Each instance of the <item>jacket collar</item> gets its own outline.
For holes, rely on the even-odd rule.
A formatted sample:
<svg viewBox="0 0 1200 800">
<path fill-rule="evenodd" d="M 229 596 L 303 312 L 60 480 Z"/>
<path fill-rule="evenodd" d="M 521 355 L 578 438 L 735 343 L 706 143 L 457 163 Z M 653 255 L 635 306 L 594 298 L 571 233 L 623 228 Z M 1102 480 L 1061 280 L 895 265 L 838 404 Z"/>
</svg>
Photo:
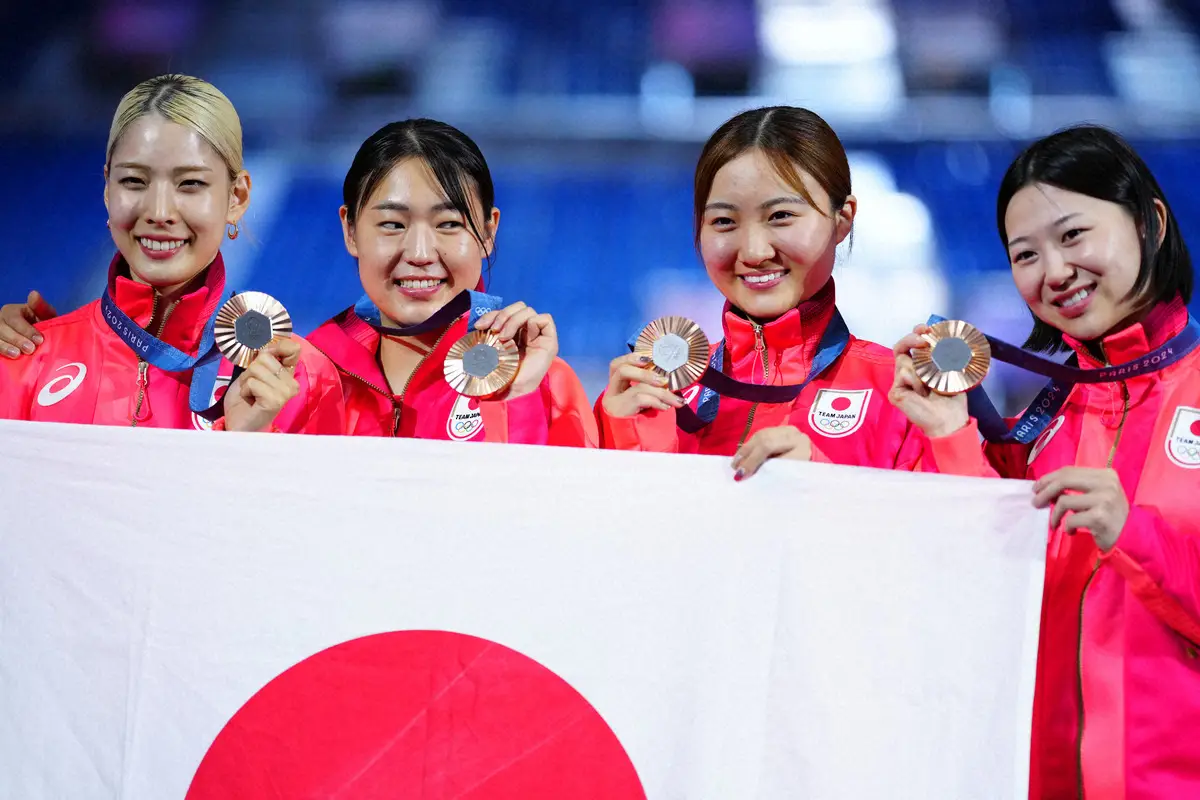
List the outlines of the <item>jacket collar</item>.
<svg viewBox="0 0 1200 800">
<path fill-rule="evenodd" d="M 184 352 L 194 354 L 198 348 L 207 322 L 216 312 L 225 288 L 225 270 L 222 257 L 219 253 L 206 270 L 203 285 L 174 301 L 162 332 L 149 331 L 162 341 Z M 144 329 L 148 329 L 152 321 L 157 305 L 162 303 L 152 287 L 137 282 L 129 277 L 129 268 L 119 252 L 110 264 L 108 284 L 109 295 L 118 308 Z"/>
</svg>

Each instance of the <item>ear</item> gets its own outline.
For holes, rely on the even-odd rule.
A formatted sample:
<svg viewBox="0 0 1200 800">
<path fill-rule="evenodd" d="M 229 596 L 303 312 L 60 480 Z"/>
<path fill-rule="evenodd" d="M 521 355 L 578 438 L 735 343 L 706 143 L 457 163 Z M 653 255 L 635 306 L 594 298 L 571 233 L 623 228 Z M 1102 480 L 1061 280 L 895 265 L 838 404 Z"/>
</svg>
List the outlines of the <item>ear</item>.
<svg viewBox="0 0 1200 800">
<path fill-rule="evenodd" d="M 842 206 L 837 212 L 835 219 L 836 229 L 836 240 L 837 244 L 841 244 L 849 235 L 853 228 L 853 224 L 857 210 L 857 198 L 853 195 L 848 195 Z"/>
<path fill-rule="evenodd" d="M 488 221 L 485 226 L 485 232 L 484 253 L 485 257 L 490 257 L 493 253 L 500 220 L 500 209 L 493 207 Z"/>
<path fill-rule="evenodd" d="M 339 210 L 339 215 L 343 231 L 345 247 L 351 256 L 357 259 L 359 256 L 357 245 L 354 236 L 354 227 L 348 216 L 348 206 L 342 205 Z"/>
<path fill-rule="evenodd" d="M 1154 203 L 1156 215 L 1158 218 L 1158 239 L 1157 246 L 1161 247 L 1164 241 L 1167 232 L 1168 218 L 1167 210 L 1164 203 L 1159 199 L 1155 197 Z"/>
<path fill-rule="evenodd" d="M 236 224 L 243 216 L 249 206 L 252 182 L 248 172 L 243 170 L 235 178 L 231 187 L 229 208 L 227 216 L 227 222 Z"/>
<path fill-rule="evenodd" d="M 103 194 L 103 198 L 106 211 L 109 210 L 109 188 L 108 186 L 109 170 L 107 163 L 103 169 L 104 187 Z"/>
</svg>

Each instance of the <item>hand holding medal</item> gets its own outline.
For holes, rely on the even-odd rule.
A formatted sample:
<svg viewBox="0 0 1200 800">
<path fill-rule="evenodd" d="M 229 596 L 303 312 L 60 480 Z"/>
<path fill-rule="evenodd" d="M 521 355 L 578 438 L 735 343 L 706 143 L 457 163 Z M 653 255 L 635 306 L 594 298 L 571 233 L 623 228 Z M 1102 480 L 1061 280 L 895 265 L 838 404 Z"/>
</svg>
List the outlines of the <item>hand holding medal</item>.
<svg viewBox="0 0 1200 800">
<path fill-rule="evenodd" d="M 632 354 L 615 359 L 610 363 L 610 381 L 603 400 L 604 409 L 610 417 L 631 417 L 645 410 L 666 410 L 685 406 L 683 399 L 676 393 L 696 383 L 705 372 L 710 354 L 710 343 L 698 324 L 682 316 L 668 316 L 656 320 L 645 326 L 632 343 Z"/>
<path fill-rule="evenodd" d="M 522 302 L 516 302 L 502 309 L 489 312 L 480 317 L 471 331 L 451 347 L 444 363 L 445 380 L 460 394 L 476 397 L 496 396 L 507 389 L 506 398 L 513 399 L 535 391 L 541 383 L 558 353 L 557 331 L 551 315 L 539 313 Z"/>
<path fill-rule="evenodd" d="M 964 323 L 950 322 L 934 326 L 918 325 L 894 346 L 895 366 L 893 387 L 889 392 L 889 400 L 930 437 L 948 436 L 966 425 L 969 419 L 965 392 L 980 382 L 986 374 L 990 351 L 980 350 L 978 340 L 987 348 L 988 343 L 977 331 Z M 955 326 L 964 326 L 973 334 L 969 339 Z"/>
<path fill-rule="evenodd" d="M 299 393 L 299 386 L 293 375 L 300 356 L 300 345 L 290 338 L 292 323 L 286 309 L 272 297 L 258 292 L 247 292 L 233 296 L 216 314 L 215 341 L 222 354 L 235 365 L 233 381 L 224 399 L 225 428 L 232 431 L 259 431 L 268 429 L 284 405 Z"/>
</svg>

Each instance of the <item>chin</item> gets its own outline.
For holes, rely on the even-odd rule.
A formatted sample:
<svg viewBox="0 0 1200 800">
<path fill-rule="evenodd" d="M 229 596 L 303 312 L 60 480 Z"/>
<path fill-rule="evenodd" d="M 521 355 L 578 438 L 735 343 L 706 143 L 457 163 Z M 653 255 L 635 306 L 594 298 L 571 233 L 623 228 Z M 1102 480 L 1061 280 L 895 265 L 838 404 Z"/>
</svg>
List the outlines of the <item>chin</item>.
<svg viewBox="0 0 1200 800">
<path fill-rule="evenodd" d="M 767 295 L 752 294 L 742 291 L 734 302 L 737 307 L 750 316 L 761 319 L 774 319 L 784 315 L 800 303 L 789 294 L 773 292 Z"/>
</svg>

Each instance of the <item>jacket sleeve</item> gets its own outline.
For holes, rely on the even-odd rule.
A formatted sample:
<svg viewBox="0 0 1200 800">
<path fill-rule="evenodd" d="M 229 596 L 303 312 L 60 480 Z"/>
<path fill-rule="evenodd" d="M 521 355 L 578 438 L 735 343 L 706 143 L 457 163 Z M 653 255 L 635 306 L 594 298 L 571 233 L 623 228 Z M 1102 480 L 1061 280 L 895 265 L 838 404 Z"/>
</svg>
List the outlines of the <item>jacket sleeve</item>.
<svg viewBox="0 0 1200 800">
<path fill-rule="evenodd" d="M 588 403 L 587 395 L 579 379 L 567 363 L 561 359 L 555 359 L 538 391 L 512 400 L 484 401 L 480 403 L 486 441 L 522 444 L 547 444 L 555 446 L 597 447 L 599 438 L 595 421 Z"/>
<path fill-rule="evenodd" d="M 329 435 L 342 435 L 346 433 L 346 414 L 340 376 L 330 360 L 302 339 L 294 337 L 301 345 L 301 358 L 294 375 L 300 387 L 299 394 L 287 403 L 273 422 L 270 430 L 291 433 Z"/>
<path fill-rule="evenodd" d="M 15 360 L 0 358 L 0 419 L 21 420 L 29 420 L 37 377 L 40 373 L 40 360 L 35 356 L 22 355 Z"/>
<path fill-rule="evenodd" d="M 947 436 L 924 438 L 925 445 L 921 467 L 922 471 L 976 477 L 997 477 L 1024 479 L 1027 474 L 1028 445 L 980 443 L 977 422 L 972 417 L 966 426 Z"/>
<path fill-rule="evenodd" d="M 682 446 L 685 434 L 677 428 L 675 411 L 645 410 L 631 417 L 611 417 L 603 407 L 604 392 L 594 406 L 595 418 L 599 427 L 600 446 L 605 449 L 675 453 L 692 451 Z"/>
<path fill-rule="evenodd" d="M 1124 577 L 1131 591 L 1157 619 L 1200 648 L 1200 538 L 1177 531 L 1153 507 L 1133 506 L 1116 545 L 1100 558 Z"/>
</svg>

